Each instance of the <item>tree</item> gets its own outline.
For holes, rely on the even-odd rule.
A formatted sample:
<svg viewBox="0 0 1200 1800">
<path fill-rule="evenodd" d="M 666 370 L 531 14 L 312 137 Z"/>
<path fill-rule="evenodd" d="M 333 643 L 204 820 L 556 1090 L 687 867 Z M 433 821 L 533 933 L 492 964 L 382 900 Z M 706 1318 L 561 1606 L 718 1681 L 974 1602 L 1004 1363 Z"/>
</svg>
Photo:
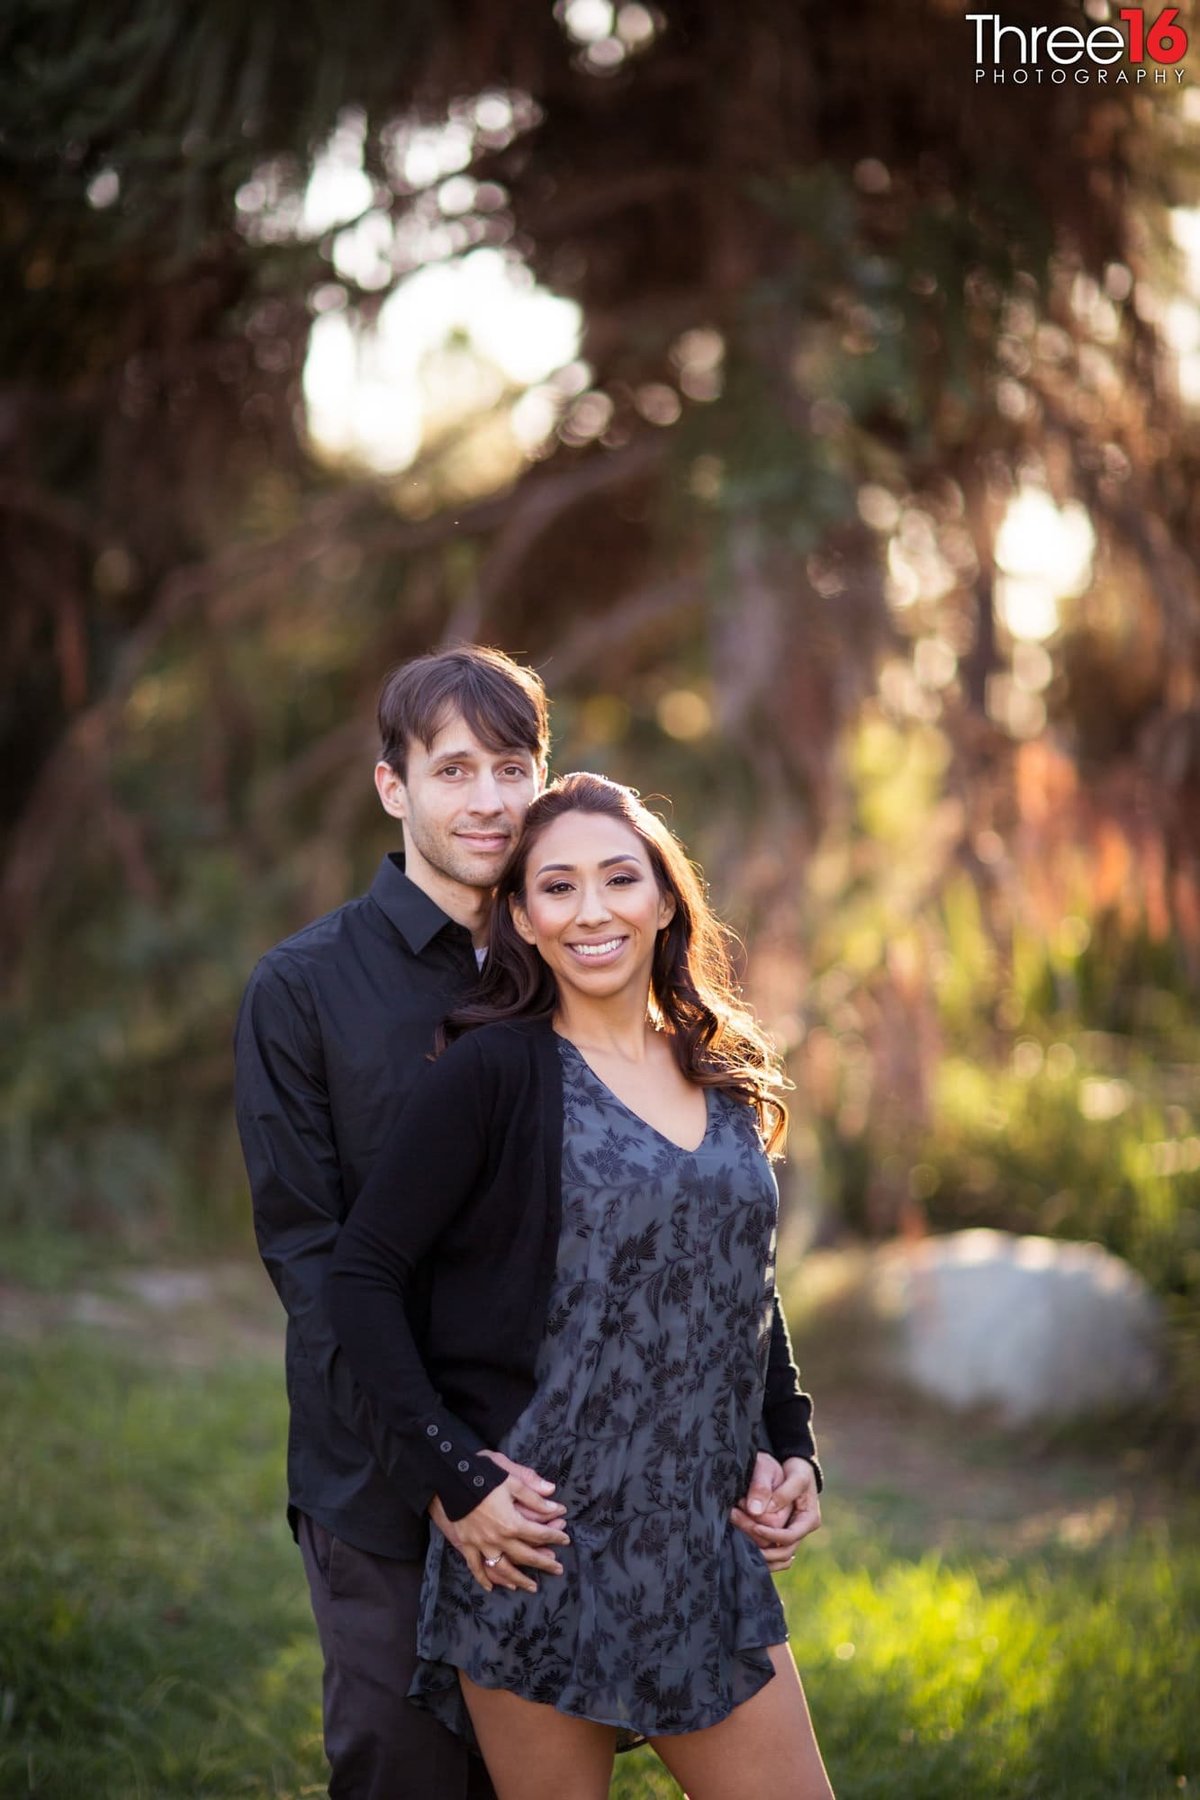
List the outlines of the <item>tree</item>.
<svg viewBox="0 0 1200 1800">
<path fill-rule="evenodd" d="M 1186 87 L 977 81 L 972 28 L 938 1 L 869 0 L 848 19 L 765 0 L 499 9 L 480 0 L 389 9 L 367 0 L 238 14 L 134 0 L 121 9 L 21 0 L 3 25 L 6 270 L 21 299 L 4 326 L 8 418 L 0 503 L 13 580 L 5 640 L 16 681 L 0 727 L 14 779 L 5 821 L 5 919 L 23 969 L 12 1018 L 31 1034 L 9 1073 L 23 1120 L 21 1185 L 51 1184 L 69 1218 L 114 1217 L 96 1170 L 160 1221 L 181 1185 L 206 1195 L 236 1179 L 224 1116 L 228 1014 L 254 948 L 344 892 L 374 854 L 361 727 L 382 666 L 456 633 L 522 648 L 547 669 L 569 754 L 676 796 L 678 816 L 755 948 L 750 981 L 796 1057 L 844 1204 L 876 1226 L 969 1185 L 926 1144 L 936 1071 L 951 1049 L 998 1057 L 1074 983 L 1072 1024 L 1154 1035 L 1129 996 L 1190 993 L 1200 947 L 1194 828 L 1199 794 L 1194 416 L 1180 401 L 1159 326 L 1174 280 L 1168 210 L 1195 197 Z M 584 383 L 561 388 L 554 433 L 508 486 L 470 488 L 452 442 L 429 443 L 402 483 L 365 477 L 316 457 L 304 434 L 300 376 L 314 316 L 333 306 L 367 322 L 416 262 L 496 247 L 582 307 Z M 1084 507 L 1094 539 L 1087 582 L 1045 645 L 1010 629 L 996 547 L 1016 497 Z M 304 233 L 304 189 L 322 145 L 347 120 L 360 124 L 378 274 L 353 279 L 338 229 Z M 458 186 L 407 153 L 420 127 L 458 134 Z M 1088 929 L 1073 958 L 1054 948 L 1056 921 L 1076 906 Z M 1004 14 L 1025 29 L 1079 17 L 1058 4 Z M 1173 1000 L 1167 1037 L 1192 1055 Z M 943 1186 L 904 1174 L 919 1153 Z M 1098 981 L 1101 946 L 1121 978 Z"/>
</svg>

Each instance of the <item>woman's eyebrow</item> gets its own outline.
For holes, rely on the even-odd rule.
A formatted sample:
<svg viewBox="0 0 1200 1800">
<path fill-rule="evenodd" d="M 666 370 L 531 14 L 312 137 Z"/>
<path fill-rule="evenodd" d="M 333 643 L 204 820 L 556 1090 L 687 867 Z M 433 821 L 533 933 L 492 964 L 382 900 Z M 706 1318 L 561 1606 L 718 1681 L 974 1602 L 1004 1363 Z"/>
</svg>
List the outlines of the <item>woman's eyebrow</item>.
<svg viewBox="0 0 1200 1800">
<path fill-rule="evenodd" d="M 629 852 L 615 855 L 602 860 L 597 866 L 602 869 L 624 862 L 637 863 L 636 853 Z M 558 864 L 547 864 L 541 866 L 536 873 L 540 875 L 549 872 L 576 872 L 578 865 Z"/>
</svg>

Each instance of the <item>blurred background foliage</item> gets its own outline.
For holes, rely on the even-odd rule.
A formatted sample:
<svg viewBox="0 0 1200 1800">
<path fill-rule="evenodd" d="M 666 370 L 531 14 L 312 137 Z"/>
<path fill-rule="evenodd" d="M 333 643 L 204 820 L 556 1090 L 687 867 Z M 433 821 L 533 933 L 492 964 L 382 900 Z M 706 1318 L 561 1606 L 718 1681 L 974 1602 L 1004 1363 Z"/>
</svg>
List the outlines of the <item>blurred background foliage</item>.
<svg viewBox="0 0 1200 1800">
<path fill-rule="evenodd" d="M 590 765 L 662 795 L 750 949 L 746 985 L 788 1051 L 797 1088 L 790 1187 L 822 1229 L 884 1234 L 983 1223 L 1100 1240 L 1134 1261 L 1176 1310 L 1181 1372 L 1200 1370 L 1200 874 L 1198 97 L 1187 88 L 977 83 L 968 26 L 944 0 L 868 0 L 848 15 L 763 0 L 581 0 L 507 9 L 479 0 L 185 6 L 176 0 L 11 0 L 0 20 L 0 534 L 6 571 L 0 723 L 4 995 L 0 1042 L 4 1227 L 156 1255 L 247 1239 L 245 1189 L 230 1117 L 230 1028 L 244 977 L 267 944 L 362 886 L 391 840 L 370 788 L 373 702 L 382 672 L 403 656 L 467 637 L 502 645 L 541 667 L 556 701 L 556 767 Z M 1006 22 L 1076 19 L 1055 1 L 1009 7 Z"/>
</svg>

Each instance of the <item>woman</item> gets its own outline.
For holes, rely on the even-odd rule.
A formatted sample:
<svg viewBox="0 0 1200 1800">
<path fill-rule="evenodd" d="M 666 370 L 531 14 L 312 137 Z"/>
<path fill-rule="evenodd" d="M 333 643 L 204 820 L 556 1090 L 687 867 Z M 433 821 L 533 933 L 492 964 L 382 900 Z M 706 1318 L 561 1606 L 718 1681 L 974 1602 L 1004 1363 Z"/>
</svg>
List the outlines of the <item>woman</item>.
<svg viewBox="0 0 1200 1800">
<path fill-rule="evenodd" d="M 413 1697 L 479 1741 L 500 1800 L 603 1800 L 616 1749 L 647 1738 L 693 1800 L 831 1800 L 767 1562 L 729 1519 L 764 1422 L 776 1448 L 813 1460 L 808 1401 L 777 1375 L 789 1352 L 772 1285 L 777 1192 L 766 1156 L 784 1130 L 779 1071 L 754 1021 L 734 998 L 723 937 L 681 846 L 631 791 L 591 774 L 565 776 L 534 803 L 497 896 L 481 997 L 447 1021 L 450 1047 L 422 1080 L 341 1234 L 329 1292 L 334 1323 L 356 1377 L 414 1451 L 404 1479 L 434 1520 Z"/>
</svg>

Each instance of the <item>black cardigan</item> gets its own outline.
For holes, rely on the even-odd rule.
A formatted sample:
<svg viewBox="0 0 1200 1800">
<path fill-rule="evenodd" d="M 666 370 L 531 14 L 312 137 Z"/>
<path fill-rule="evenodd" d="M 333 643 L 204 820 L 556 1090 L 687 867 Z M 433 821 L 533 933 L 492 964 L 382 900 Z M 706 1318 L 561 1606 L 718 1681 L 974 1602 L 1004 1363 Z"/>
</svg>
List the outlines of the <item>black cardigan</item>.
<svg viewBox="0 0 1200 1800">
<path fill-rule="evenodd" d="M 415 1511 L 424 1512 L 436 1493 L 452 1520 L 466 1515 L 505 1475 L 481 1450 L 496 1446 L 530 1400 L 556 1261 L 561 1213 L 562 1073 L 556 1035 L 546 1020 L 484 1026 L 459 1039 L 419 1080 L 339 1235 L 326 1290 L 329 1312 L 355 1379 L 411 1452 L 388 1470 Z M 800 1392 L 785 1323 L 776 1299 L 763 1416 L 775 1455 L 816 1460 L 809 1397 Z"/>
</svg>

